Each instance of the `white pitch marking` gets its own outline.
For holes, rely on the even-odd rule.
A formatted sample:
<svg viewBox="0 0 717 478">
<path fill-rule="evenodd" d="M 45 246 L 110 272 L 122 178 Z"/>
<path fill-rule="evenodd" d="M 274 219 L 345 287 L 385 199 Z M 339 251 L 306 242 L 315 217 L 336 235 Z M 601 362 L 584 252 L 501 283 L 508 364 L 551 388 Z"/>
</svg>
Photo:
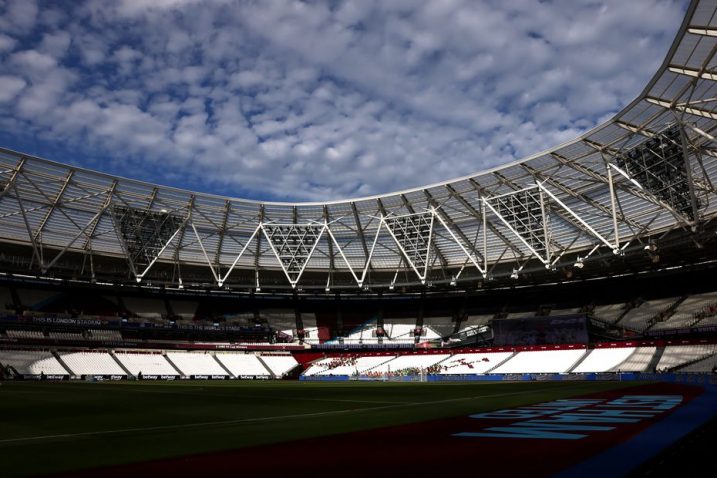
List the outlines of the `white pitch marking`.
<svg viewBox="0 0 717 478">
<path fill-rule="evenodd" d="M 465 397 L 460 398 L 398 404 L 347 410 L 285 415 L 281 416 L 263 417 L 217 421 L 199 422 L 183 424 L 129 428 L 87 432 L 26 437 L 5 439 L 1 439 L 0 443 L 14 443 L 47 440 L 62 438 L 70 438 L 117 434 L 135 432 L 170 430 L 206 426 L 237 424 L 310 417 L 345 414 L 404 407 L 419 406 L 471 400 L 486 398 L 530 394 L 549 389 L 548 388 L 538 389 L 516 392 Z"/>
</svg>

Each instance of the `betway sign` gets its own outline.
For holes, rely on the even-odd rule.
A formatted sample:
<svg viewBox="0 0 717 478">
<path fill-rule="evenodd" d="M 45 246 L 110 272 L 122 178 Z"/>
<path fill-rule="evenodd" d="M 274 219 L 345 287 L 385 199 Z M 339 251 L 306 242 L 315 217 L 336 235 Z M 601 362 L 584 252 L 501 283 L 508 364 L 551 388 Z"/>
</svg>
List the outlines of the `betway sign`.
<svg viewBox="0 0 717 478">
<path fill-rule="evenodd" d="M 565 399 L 523 407 L 471 415 L 470 418 L 480 420 L 490 420 L 492 425 L 497 421 L 511 421 L 503 426 L 492 426 L 474 431 L 469 431 L 453 434 L 458 437 L 480 437 L 518 439 L 536 439 L 579 440 L 596 433 L 610 431 L 625 425 L 652 419 L 681 404 L 683 400 L 683 395 L 626 395 L 612 400 L 596 399 Z"/>
</svg>

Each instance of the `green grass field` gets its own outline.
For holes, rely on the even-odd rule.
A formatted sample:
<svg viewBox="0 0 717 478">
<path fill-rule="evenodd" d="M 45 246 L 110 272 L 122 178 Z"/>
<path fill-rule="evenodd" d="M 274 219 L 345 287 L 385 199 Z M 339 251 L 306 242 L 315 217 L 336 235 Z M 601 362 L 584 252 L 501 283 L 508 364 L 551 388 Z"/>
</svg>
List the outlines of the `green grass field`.
<svg viewBox="0 0 717 478">
<path fill-rule="evenodd" d="M 359 382 L 332 383 L 231 381 L 227 382 L 137 382 L 72 383 L 10 382 L 0 386 L 0 477 L 23 476 L 237 448 L 456 416 L 494 409 L 518 406 L 618 388 L 625 385 L 616 382 L 496 383 L 393 383 Z"/>
</svg>

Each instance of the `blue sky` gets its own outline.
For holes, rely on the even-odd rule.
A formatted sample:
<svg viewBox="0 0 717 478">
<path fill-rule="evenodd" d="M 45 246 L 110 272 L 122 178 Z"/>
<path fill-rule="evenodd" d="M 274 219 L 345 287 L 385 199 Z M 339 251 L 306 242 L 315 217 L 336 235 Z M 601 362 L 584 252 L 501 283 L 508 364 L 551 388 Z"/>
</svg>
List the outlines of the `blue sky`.
<svg viewBox="0 0 717 478">
<path fill-rule="evenodd" d="M 663 59 L 686 10 L 686 1 L 658 0 L 605 1 L 451 0 L 262 1 L 134 0 L 42 2 L 31 0 L 0 0 L 0 145 L 60 161 L 157 183 L 232 196 L 268 200 L 323 200 L 369 195 L 450 179 L 526 156 L 570 139 L 611 116 L 639 93 Z"/>
</svg>

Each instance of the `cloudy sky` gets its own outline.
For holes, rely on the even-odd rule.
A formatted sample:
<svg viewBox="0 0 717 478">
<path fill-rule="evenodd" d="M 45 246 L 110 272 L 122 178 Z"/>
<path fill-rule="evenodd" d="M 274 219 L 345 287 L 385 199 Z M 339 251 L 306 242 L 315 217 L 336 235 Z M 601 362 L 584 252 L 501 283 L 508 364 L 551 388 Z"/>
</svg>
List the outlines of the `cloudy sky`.
<svg viewBox="0 0 717 478">
<path fill-rule="evenodd" d="M 324 200 L 378 194 L 460 176 L 531 154 L 572 138 L 612 115 L 638 94 L 662 61 L 685 12 L 687 2 L 675 0 L 586 1 L 478 0 L 253 0 L 242 1 L 142 0 L 37 2 L 33 0 L 0 0 L 0 146 L 138 179 L 214 193 L 266 200 Z"/>
</svg>

